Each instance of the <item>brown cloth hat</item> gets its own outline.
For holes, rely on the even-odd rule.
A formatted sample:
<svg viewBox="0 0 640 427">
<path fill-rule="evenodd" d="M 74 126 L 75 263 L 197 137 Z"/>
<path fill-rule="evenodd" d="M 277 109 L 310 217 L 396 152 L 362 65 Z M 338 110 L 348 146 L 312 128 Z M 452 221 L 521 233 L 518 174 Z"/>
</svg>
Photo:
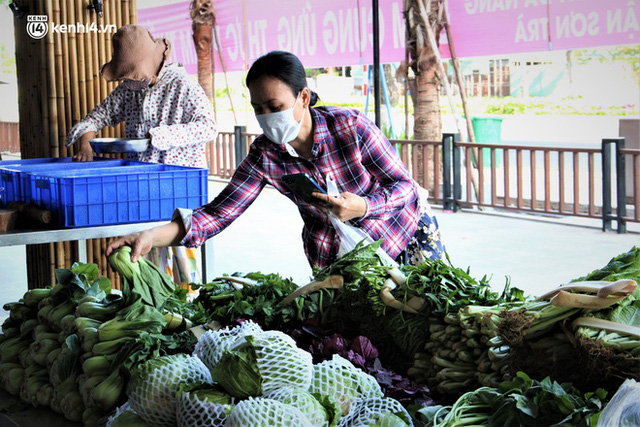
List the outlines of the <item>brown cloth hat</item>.
<svg viewBox="0 0 640 427">
<path fill-rule="evenodd" d="M 147 79 L 157 75 L 165 60 L 169 57 L 171 49 L 170 42 L 166 39 L 155 39 L 147 29 L 139 25 L 126 25 L 119 28 L 112 38 L 113 49 L 112 60 L 102 66 L 100 73 L 107 81 L 115 81 L 124 79 L 139 80 Z"/>
</svg>

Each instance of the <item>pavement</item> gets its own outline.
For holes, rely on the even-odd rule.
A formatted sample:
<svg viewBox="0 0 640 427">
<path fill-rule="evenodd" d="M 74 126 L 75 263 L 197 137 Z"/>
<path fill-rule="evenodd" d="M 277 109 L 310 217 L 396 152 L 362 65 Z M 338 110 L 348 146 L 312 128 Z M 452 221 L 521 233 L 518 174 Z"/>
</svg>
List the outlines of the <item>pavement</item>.
<svg viewBox="0 0 640 427">
<path fill-rule="evenodd" d="M 524 214 L 503 214 L 498 212 L 460 211 L 455 213 L 445 212 L 438 206 L 433 206 L 452 265 L 468 269 L 473 277 L 480 278 L 486 275 L 495 289 L 500 291 L 507 280 L 531 295 L 539 295 L 552 288 L 604 266 L 611 258 L 640 244 L 640 224 L 628 224 L 628 233 L 602 232 L 600 221 L 547 217 Z M 302 285 L 310 280 L 311 270 L 304 255 L 301 237 L 302 221 L 294 204 L 275 190 L 267 187 L 245 213 L 214 239 L 213 274 L 259 271 L 265 273 L 277 273 Z M 27 290 L 25 246 L 0 247 L 0 304 L 18 300 Z M 214 198 L 227 182 L 212 178 L 209 182 L 209 197 Z"/>
<path fill-rule="evenodd" d="M 552 288 L 605 266 L 611 258 L 640 244 L 640 227 L 628 224 L 629 233 L 603 232 L 599 221 L 577 221 L 573 219 L 538 217 L 532 215 L 471 211 L 445 212 L 438 206 L 433 206 L 447 251 L 453 265 L 469 270 L 472 277 L 481 278 L 486 275 L 496 290 L 501 290 L 507 279 L 530 295 L 539 295 Z M 257 271 L 278 273 L 300 284 L 307 284 L 311 272 L 303 252 L 301 236 L 302 223 L 295 205 L 275 190 L 267 187 L 248 210 L 228 228 L 214 238 L 214 273 L 223 273 Z M 211 195 L 217 194 L 224 186 L 223 182 L 211 181 Z"/>
</svg>

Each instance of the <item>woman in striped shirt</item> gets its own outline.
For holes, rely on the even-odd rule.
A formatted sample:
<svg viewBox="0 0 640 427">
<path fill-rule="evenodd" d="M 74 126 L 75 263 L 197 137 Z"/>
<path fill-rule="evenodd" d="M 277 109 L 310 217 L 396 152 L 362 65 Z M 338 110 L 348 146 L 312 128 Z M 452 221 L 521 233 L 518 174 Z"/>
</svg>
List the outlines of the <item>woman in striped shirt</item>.
<svg viewBox="0 0 640 427">
<path fill-rule="evenodd" d="M 109 246 L 107 254 L 125 244 L 132 246 L 133 261 L 153 247 L 178 244 L 194 247 L 222 231 L 247 209 L 268 183 L 296 203 L 304 223 L 302 235 L 305 252 L 311 266 L 324 267 L 337 259 L 340 240 L 325 211 L 329 209 L 341 220 L 360 228 L 375 240 L 383 239 L 382 248 L 392 257 L 404 263 L 420 264 L 426 258 L 442 258 L 444 253 L 437 222 L 422 191 L 412 178 L 391 143 L 366 115 L 355 109 L 331 107 L 314 107 L 319 97 L 307 87 L 304 67 L 295 55 L 281 51 L 273 51 L 257 59 L 250 68 L 246 80 L 256 117 L 264 133 L 253 142 L 246 158 L 242 161 L 229 183 L 213 201 L 193 211 L 178 210 L 169 224 L 120 238 Z M 289 189 L 282 179 L 283 175 L 305 172 L 326 188 L 327 177 L 334 180 L 340 193 L 339 198 L 314 192 L 317 202 L 308 203 Z"/>
</svg>

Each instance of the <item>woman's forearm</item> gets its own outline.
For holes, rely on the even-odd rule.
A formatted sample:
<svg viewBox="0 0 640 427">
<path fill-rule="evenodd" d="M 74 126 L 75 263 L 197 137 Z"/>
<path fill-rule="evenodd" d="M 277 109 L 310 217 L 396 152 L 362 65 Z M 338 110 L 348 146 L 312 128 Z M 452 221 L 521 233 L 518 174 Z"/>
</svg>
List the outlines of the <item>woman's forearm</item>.
<svg viewBox="0 0 640 427">
<path fill-rule="evenodd" d="M 185 237 L 186 233 L 183 222 L 179 220 L 177 221 L 172 221 L 169 223 L 149 230 L 152 234 L 152 246 L 156 247 L 175 246 L 179 245 L 182 240 Z"/>
</svg>

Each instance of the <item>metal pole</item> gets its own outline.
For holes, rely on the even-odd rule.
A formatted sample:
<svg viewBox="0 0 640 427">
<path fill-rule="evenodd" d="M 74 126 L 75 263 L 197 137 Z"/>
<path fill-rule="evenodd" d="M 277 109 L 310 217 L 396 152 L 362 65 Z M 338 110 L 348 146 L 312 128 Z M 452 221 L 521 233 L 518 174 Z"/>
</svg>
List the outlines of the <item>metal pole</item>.
<svg viewBox="0 0 640 427">
<path fill-rule="evenodd" d="M 235 125 L 234 128 L 234 135 L 235 157 L 235 167 L 237 168 L 238 166 L 246 156 L 247 154 L 245 134 L 246 132 L 246 126 Z"/>
<path fill-rule="evenodd" d="M 379 35 L 379 15 L 378 0 L 372 0 L 373 36 L 373 76 L 375 115 L 375 123 L 379 129 L 381 125 L 380 121 L 381 117 L 380 80 L 380 58 Z"/>
<path fill-rule="evenodd" d="M 443 167 L 443 209 L 445 212 L 449 211 L 453 211 L 455 205 L 453 201 L 453 196 L 452 191 L 451 180 L 452 148 L 454 135 L 449 133 L 443 133 L 443 155 L 442 159 Z"/>
<path fill-rule="evenodd" d="M 611 193 L 611 157 L 610 148 L 611 139 L 602 139 L 602 180 L 603 178 L 602 189 L 603 192 L 602 197 L 603 199 L 602 216 L 603 223 L 602 228 L 603 231 L 611 231 L 611 214 L 612 210 Z"/>
<path fill-rule="evenodd" d="M 458 207 L 458 200 L 460 200 L 462 196 L 461 179 L 461 170 L 462 148 L 456 145 L 460 140 L 460 133 L 455 133 L 453 136 L 452 152 L 453 160 L 453 211 L 457 213 Z"/>
<path fill-rule="evenodd" d="M 616 177 L 617 199 L 617 233 L 621 234 L 626 232 L 626 224 L 624 218 L 626 215 L 626 174 L 625 155 L 621 154 L 621 150 L 624 150 L 625 146 L 625 138 L 617 138 L 616 147 Z"/>
</svg>

